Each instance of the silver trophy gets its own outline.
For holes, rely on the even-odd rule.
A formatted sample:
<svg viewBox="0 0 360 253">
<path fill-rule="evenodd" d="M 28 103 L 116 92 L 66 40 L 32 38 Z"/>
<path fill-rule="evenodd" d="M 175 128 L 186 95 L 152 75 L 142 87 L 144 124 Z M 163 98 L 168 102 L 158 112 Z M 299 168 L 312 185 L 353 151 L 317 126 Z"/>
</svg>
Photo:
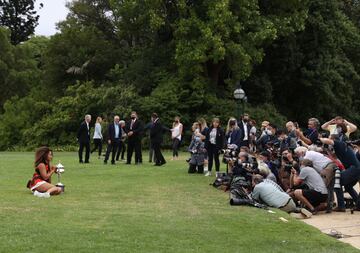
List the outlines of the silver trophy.
<svg viewBox="0 0 360 253">
<path fill-rule="evenodd" d="M 65 185 L 61 183 L 61 174 L 64 173 L 65 170 L 63 165 L 59 162 L 56 166 L 56 172 L 58 176 L 58 184 L 57 182 L 56 186 L 61 188 L 62 192 L 64 192 L 65 186 Z"/>
</svg>

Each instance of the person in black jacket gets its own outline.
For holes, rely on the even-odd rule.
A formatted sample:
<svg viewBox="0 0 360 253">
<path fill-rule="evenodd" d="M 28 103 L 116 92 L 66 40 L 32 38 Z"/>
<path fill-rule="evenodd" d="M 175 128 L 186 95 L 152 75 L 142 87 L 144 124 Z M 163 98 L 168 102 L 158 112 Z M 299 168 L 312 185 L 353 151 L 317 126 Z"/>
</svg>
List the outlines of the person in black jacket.
<svg viewBox="0 0 360 253">
<path fill-rule="evenodd" d="M 143 129 L 143 125 L 141 121 L 139 120 L 136 112 L 132 112 L 131 114 L 131 118 L 127 123 L 125 127 L 125 130 L 127 134 L 128 138 L 127 162 L 127 164 L 131 164 L 132 155 L 135 149 L 135 164 L 141 164 L 142 162 L 141 140 Z"/>
<path fill-rule="evenodd" d="M 238 125 L 241 131 L 240 140 L 240 146 L 245 146 L 249 147 L 250 135 L 250 130 L 252 126 L 250 125 L 249 120 L 249 116 L 248 114 L 244 114 L 242 117 L 242 120 L 238 122 Z"/>
<path fill-rule="evenodd" d="M 106 165 L 109 158 L 110 152 L 112 152 L 112 157 L 111 164 L 115 164 L 115 156 L 118 150 L 121 146 L 122 130 L 122 129 L 119 123 L 120 119 L 118 115 L 114 116 L 114 122 L 108 125 L 108 145 L 104 161 L 104 165 L 105 163 Z"/>
<path fill-rule="evenodd" d="M 213 160 L 215 160 L 215 164 L 216 172 L 219 172 L 220 168 L 219 154 L 224 147 L 225 143 L 225 136 L 224 132 L 220 127 L 220 121 L 218 118 L 214 118 L 212 122 L 212 125 L 206 135 L 205 143 L 205 147 L 208 153 L 208 172 L 204 175 L 207 176 L 211 176 L 211 173 L 213 164 Z"/>
<path fill-rule="evenodd" d="M 160 121 L 159 117 L 156 113 L 152 113 L 152 121 L 153 123 L 150 130 L 150 138 L 152 146 L 154 150 L 155 158 L 155 166 L 161 166 L 165 164 L 166 162 L 161 152 L 161 144 L 163 140 L 163 134 L 164 128 Z"/>
<path fill-rule="evenodd" d="M 84 162 L 83 159 L 83 148 L 85 147 L 85 163 L 89 163 L 90 151 L 90 129 L 91 115 L 85 115 L 85 119 L 81 124 L 78 130 L 77 137 L 77 139 L 79 143 L 79 153 L 78 151 L 79 158 L 79 162 L 82 163 Z"/>
</svg>

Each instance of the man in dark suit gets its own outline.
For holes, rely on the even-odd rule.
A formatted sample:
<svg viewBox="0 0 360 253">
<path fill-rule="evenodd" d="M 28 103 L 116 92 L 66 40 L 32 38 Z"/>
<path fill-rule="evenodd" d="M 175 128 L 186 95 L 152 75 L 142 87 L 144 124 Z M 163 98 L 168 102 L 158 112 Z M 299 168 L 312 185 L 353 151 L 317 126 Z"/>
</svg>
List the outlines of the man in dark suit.
<svg viewBox="0 0 360 253">
<path fill-rule="evenodd" d="M 249 122 L 249 116 L 248 114 L 244 114 L 241 121 L 239 121 L 238 125 L 241 132 L 240 140 L 240 148 L 241 146 L 245 146 L 249 147 L 250 136 L 250 132 L 251 126 Z"/>
<path fill-rule="evenodd" d="M 155 155 L 155 166 L 161 166 L 165 164 L 166 162 L 161 152 L 161 144 L 163 140 L 163 134 L 164 128 L 160 121 L 159 117 L 156 113 L 152 113 L 152 121 L 153 123 L 150 130 L 150 139 Z"/>
<path fill-rule="evenodd" d="M 85 119 L 81 124 L 77 134 L 77 139 L 79 143 L 79 153 L 78 151 L 79 158 L 79 162 L 82 163 L 84 162 L 83 159 L 83 148 L 85 147 L 85 163 L 89 163 L 90 149 L 90 129 L 91 115 L 87 115 L 86 114 Z"/>
<path fill-rule="evenodd" d="M 142 122 L 139 120 L 136 112 L 132 112 L 131 114 L 131 118 L 127 123 L 125 127 L 128 138 L 127 162 L 127 164 L 131 164 L 132 155 L 135 150 L 135 164 L 141 164 L 142 162 L 141 140 L 142 136 L 143 128 Z"/>
<path fill-rule="evenodd" d="M 110 152 L 112 152 L 112 157 L 111 164 L 115 165 L 115 156 L 118 150 L 121 146 L 122 129 L 119 123 L 120 119 L 118 115 L 114 116 L 114 122 L 108 126 L 108 144 L 104 162 L 106 165 L 110 155 Z"/>
</svg>

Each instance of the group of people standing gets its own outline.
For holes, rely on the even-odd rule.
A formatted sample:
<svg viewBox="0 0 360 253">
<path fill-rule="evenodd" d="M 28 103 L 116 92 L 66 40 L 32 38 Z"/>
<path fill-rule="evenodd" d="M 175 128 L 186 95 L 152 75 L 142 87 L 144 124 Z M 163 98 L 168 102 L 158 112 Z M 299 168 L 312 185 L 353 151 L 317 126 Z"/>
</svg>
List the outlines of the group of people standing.
<svg viewBox="0 0 360 253">
<path fill-rule="evenodd" d="M 168 128 L 161 123 L 159 116 L 155 112 L 151 116 L 151 122 L 145 125 L 143 123 L 138 117 L 137 113 L 133 110 L 128 121 L 120 120 L 119 116 L 115 115 L 112 123 L 109 123 L 106 134 L 106 138 L 107 146 L 104 160 L 104 164 L 107 164 L 111 153 L 111 164 L 113 164 L 120 159 L 124 159 L 125 152 L 127 151 L 126 164 L 131 164 L 133 154 L 135 153 L 134 161 L 137 165 L 142 164 L 142 139 L 146 131 L 150 132 L 149 162 L 153 161 L 155 166 L 161 166 L 167 163 L 161 151 L 161 147 L 163 140 L 163 135 L 167 132 L 171 133 L 173 144 L 173 159 L 177 159 L 178 155 L 178 151 L 182 138 L 183 126 L 180 121 L 180 117 L 175 117 L 175 118 L 172 128 Z M 79 163 L 89 163 L 90 154 L 97 150 L 99 159 L 101 158 L 102 152 L 102 145 L 104 138 L 102 132 L 102 118 L 98 116 L 95 124 L 95 128 L 93 136 L 94 147 L 90 152 L 90 129 L 91 115 L 85 115 L 85 119 L 81 124 L 78 131 L 77 136 L 79 144 Z M 85 147 L 85 160 L 83 160 L 83 155 L 84 149 Z"/>
</svg>

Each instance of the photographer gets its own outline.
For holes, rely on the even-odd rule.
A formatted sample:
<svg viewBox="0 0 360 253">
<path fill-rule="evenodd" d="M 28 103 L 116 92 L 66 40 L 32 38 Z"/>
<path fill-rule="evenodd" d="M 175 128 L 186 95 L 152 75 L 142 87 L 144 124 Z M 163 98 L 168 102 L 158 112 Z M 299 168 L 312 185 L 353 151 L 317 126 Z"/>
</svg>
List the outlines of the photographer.
<svg viewBox="0 0 360 253">
<path fill-rule="evenodd" d="M 289 150 L 285 150 L 282 152 L 281 161 L 281 166 L 279 170 L 279 183 L 285 191 L 288 191 L 290 188 L 290 180 L 291 170 L 292 168 L 296 168 L 298 167 L 298 163 L 297 162 L 294 158 L 292 152 L 288 149 Z"/>
<path fill-rule="evenodd" d="M 238 156 L 238 157 L 237 161 L 230 161 L 229 164 L 229 173 L 235 176 L 243 176 L 246 180 L 247 181 L 251 182 L 252 176 L 252 174 L 256 171 L 257 167 L 257 164 L 254 164 L 250 162 L 248 153 L 244 152 L 240 152 Z"/>
<path fill-rule="evenodd" d="M 349 122 L 342 117 L 341 116 L 337 116 L 324 124 L 320 127 L 324 130 L 326 130 L 330 132 L 330 135 L 336 135 L 342 132 L 349 138 L 350 134 L 356 131 L 357 129 L 356 125 L 352 124 L 354 123 Z M 340 125 L 343 124 L 344 124 L 345 128 L 344 130 L 344 127 Z"/>
<path fill-rule="evenodd" d="M 28 181 L 27 187 L 32 191 L 35 196 L 40 197 L 48 198 L 52 195 L 57 195 L 61 193 L 61 188 L 51 184 L 51 177 L 53 173 L 56 173 L 56 166 L 51 166 L 50 162 L 52 161 L 53 155 L 52 150 L 44 146 L 37 149 L 35 156 L 35 172 L 33 175 L 32 179 Z"/>
<path fill-rule="evenodd" d="M 315 143 L 318 139 L 318 134 L 319 120 L 315 118 L 310 118 L 308 121 L 308 129 L 307 129 L 304 134 L 300 129 L 296 129 L 296 134 L 299 139 L 305 144 L 308 146 Z"/>
<path fill-rule="evenodd" d="M 299 158 L 300 159 L 306 159 L 310 160 L 313 164 L 313 168 L 322 176 L 327 187 L 328 187 L 331 181 L 334 177 L 334 169 L 336 168 L 336 164 L 330 159 L 321 153 L 319 152 L 308 150 L 307 148 L 303 147 L 299 147 L 295 149 L 295 153 Z"/>
<path fill-rule="evenodd" d="M 298 146 L 297 141 L 298 143 L 298 139 L 296 133 L 296 128 L 295 124 L 291 121 L 290 121 L 286 123 L 286 128 L 288 132 L 287 139 L 288 146 L 291 151 L 292 151 Z"/>
<path fill-rule="evenodd" d="M 260 153 L 259 158 L 260 162 L 264 162 L 275 176 L 277 181 L 279 180 L 279 175 L 278 171 L 279 165 L 277 159 L 276 161 L 272 159 L 270 152 L 266 151 L 264 151 Z"/>
<path fill-rule="evenodd" d="M 275 137 L 276 131 L 276 126 L 270 123 L 266 126 L 266 128 L 264 133 L 256 142 L 257 146 L 259 151 L 263 151 L 267 149 L 270 146 L 268 145 L 274 144 L 277 140 L 276 135 Z"/>
<path fill-rule="evenodd" d="M 204 142 L 202 141 L 200 136 L 198 135 L 199 131 L 199 123 L 195 122 L 192 127 L 193 134 L 191 143 L 188 149 L 191 155 L 191 157 L 189 161 L 189 167 L 188 172 L 189 174 L 196 173 L 202 174 L 204 171 L 204 163 L 206 151 L 204 146 Z"/>
<path fill-rule="evenodd" d="M 357 194 L 353 187 L 360 179 L 360 163 L 355 154 L 351 146 L 344 142 L 338 140 L 334 140 L 326 138 L 320 138 L 321 142 L 328 145 L 332 145 L 335 153 L 337 157 L 345 167 L 345 170 L 341 171 L 340 176 L 340 184 L 345 187 L 345 189 L 351 196 L 354 202 L 356 202 L 356 207 L 352 210 L 360 211 L 360 199 Z M 336 194 L 338 202 L 338 208 L 334 211 L 345 211 L 344 195 L 342 187 L 338 189 L 334 189 Z"/>
<path fill-rule="evenodd" d="M 293 167 L 291 170 L 290 183 L 291 189 L 294 186 L 298 186 L 304 183 L 309 189 L 295 189 L 294 194 L 295 198 L 299 200 L 303 204 L 314 214 L 318 211 L 322 210 L 326 208 L 326 204 L 328 193 L 327 189 L 324 182 L 320 176 L 312 166 L 312 161 L 305 159 L 301 161 L 300 174 Z"/>
<path fill-rule="evenodd" d="M 267 205 L 271 207 L 277 208 L 288 213 L 293 212 L 301 212 L 306 217 L 311 217 L 312 215 L 310 212 L 302 208 L 302 209 L 297 208 L 295 203 L 291 197 L 280 188 L 277 184 L 273 182 L 268 180 L 264 180 L 261 175 L 254 175 L 252 179 L 253 192 L 252 193 L 252 198 L 258 201 L 264 202 Z"/>
<path fill-rule="evenodd" d="M 225 138 L 226 136 L 227 145 L 235 144 L 238 147 L 240 147 L 241 139 L 241 131 L 237 124 L 237 122 L 235 118 L 230 118 L 227 126 L 226 133 Z"/>
</svg>

